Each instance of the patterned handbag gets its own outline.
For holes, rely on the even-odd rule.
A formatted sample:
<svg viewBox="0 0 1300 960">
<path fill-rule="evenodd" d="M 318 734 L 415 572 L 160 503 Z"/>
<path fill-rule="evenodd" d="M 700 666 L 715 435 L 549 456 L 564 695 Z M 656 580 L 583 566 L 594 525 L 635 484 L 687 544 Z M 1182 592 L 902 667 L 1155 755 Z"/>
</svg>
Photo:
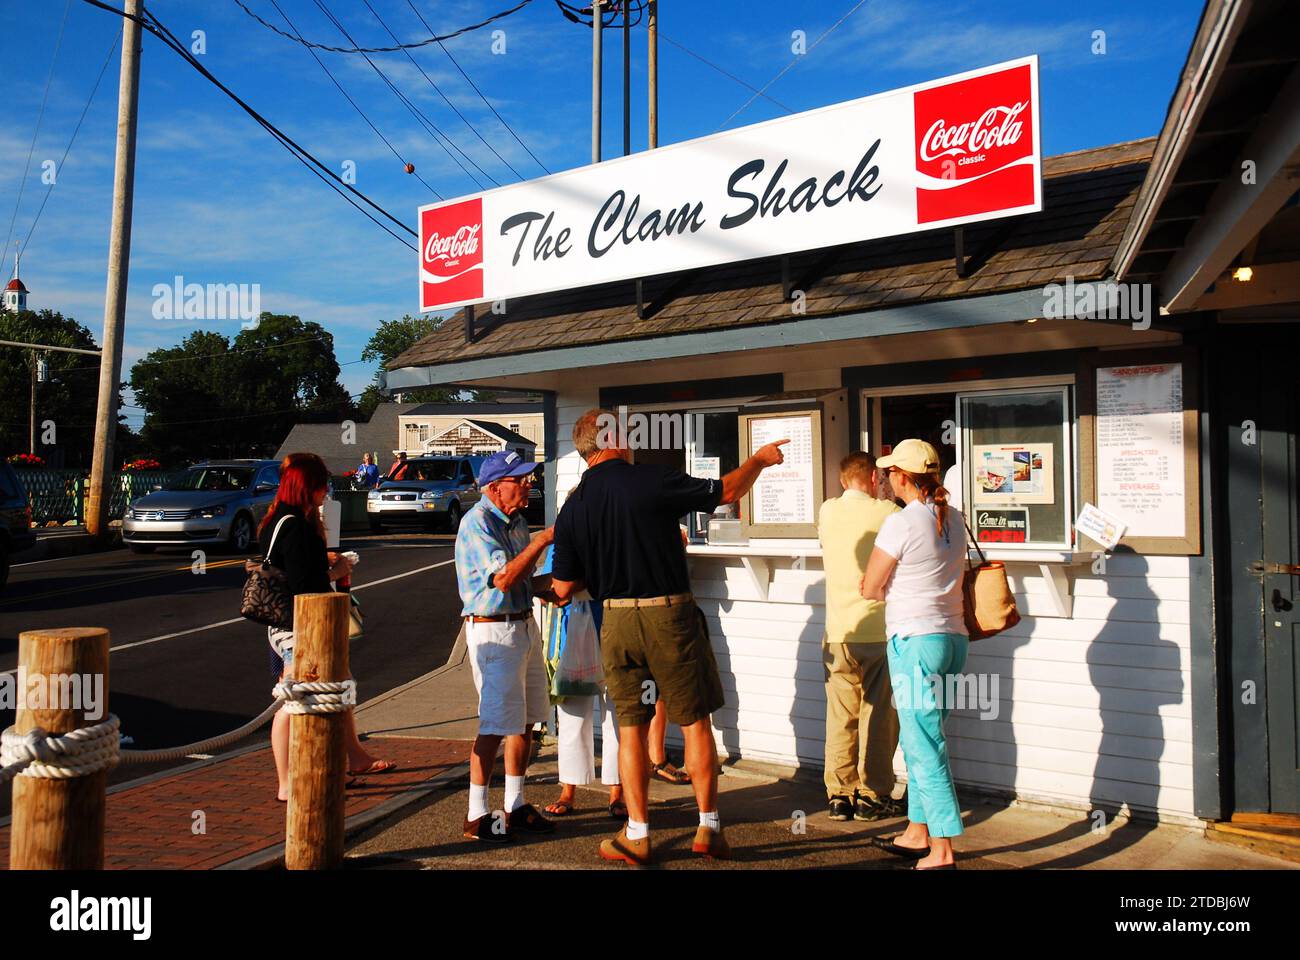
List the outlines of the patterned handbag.
<svg viewBox="0 0 1300 960">
<path fill-rule="evenodd" d="M 247 560 L 245 566 L 247 577 L 243 592 L 240 612 L 242 616 L 255 622 L 291 631 L 293 625 L 293 597 L 288 588 L 286 575 L 283 571 L 271 565 L 269 560 L 276 538 L 286 521 L 294 515 L 287 514 L 277 522 L 268 550 L 261 561 Z"/>
</svg>

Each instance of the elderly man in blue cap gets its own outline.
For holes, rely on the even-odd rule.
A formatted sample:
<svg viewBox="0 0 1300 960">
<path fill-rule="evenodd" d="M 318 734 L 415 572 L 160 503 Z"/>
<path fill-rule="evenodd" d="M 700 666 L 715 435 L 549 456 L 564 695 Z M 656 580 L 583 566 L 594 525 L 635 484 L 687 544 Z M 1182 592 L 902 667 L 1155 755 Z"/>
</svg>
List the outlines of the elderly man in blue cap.
<svg viewBox="0 0 1300 960">
<path fill-rule="evenodd" d="M 550 709 L 542 643 L 532 610 L 533 594 L 531 579 L 536 563 L 553 540 L 550 527 L 531 537 L 524 513 L 537 464 L 523 459 L 515 450 L 493 453 L 482 465 L 477 481 L 484 496 L 461 519 L 455 545 L 455 564 L 469 658 L 479 699 L 479 729 L 471 755 L 469 808 L 463 831 L 465 838 L 504 844 L 517 832 L 542 833 L 553 831 L 555 825 L 524 800 L 524 782 L 530 747 L 526 733 L 534 723 L 545 721 Z M 494 814 L 487 803 L 490 778 L 499 745 L 505 740 L 505 809 Z"/>
</svg>

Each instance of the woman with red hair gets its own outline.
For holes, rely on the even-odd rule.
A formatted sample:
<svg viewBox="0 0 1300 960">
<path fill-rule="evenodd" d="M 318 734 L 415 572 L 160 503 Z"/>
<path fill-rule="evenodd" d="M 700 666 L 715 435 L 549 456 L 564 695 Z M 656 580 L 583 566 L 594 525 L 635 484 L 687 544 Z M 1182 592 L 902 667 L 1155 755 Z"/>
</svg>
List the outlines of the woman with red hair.
<svg viewBox="0 0 1300 960">
<path fill-rule="evenodd" d="M 348 576 L 353 564 L 344 556 L 328 552 L 320 508 L 328 492 L 329 471 L 322 459 L 313 453 L 291 453 L 282 462 L 276 498 L 259 528 L 259 540 L 270 565 L 284 572 L 290 594 L 327 592 L 333 589 L 332 582 Z M 278 798 L 283 801 L 288 799 L 288 761 L 289 717 L 282 709 L 273 718 L 271 741 L 279 783 Z M 379 760 L 368 754 L 358 740 L 352 712 L 347 712 L 348 774 L 379 773 L 396 767 L 391 761 Z M 292 631 L 268 627 L 268 639 L 272 649 L 283 662 L 281 679 L 291 676 L 293 657 L 294 636 Z"/>
</svg>

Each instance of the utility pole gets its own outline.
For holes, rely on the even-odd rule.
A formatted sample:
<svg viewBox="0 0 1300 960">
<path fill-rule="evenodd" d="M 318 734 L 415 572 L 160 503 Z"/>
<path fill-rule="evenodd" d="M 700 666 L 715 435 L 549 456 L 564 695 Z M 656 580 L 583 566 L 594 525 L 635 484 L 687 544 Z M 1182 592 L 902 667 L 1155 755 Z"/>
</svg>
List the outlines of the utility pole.
<svg viewBox="0 0 1300 960">
<path fill-rule="evenodd" d="M 593 83 L 592 106 L 592 164 L 599 163 L 601 159 L 602 75 L 602 25 L 601 0 L 593 0 L 592 6 L 593 24 Z"/>
<path fill-rule="evenodd" d="M 657 147 L 657 91 L 658 81 L 657 48 L 658 19 L 657 14 L 657 0 L 648 0 L 647 8 L 648 28 L 648 145 L 651 150 Z"/>
<path fill-rule="evenodd" d="M 623 28 L 622 32 L 623 48 L 622 53 L 623 59 L 623 156 L 630 155 L 630 49 L 629 0 L 620 0 L 623 14 Z"/>
<path fill-rule="evenodd" d="M 32 350 L 31 357 L 31 374 L 29 420 L 29 454 L 36 456 L 36 411 L 37 389 L 37 372 L 38 358 L 36 352 Z"/>
<path fill-rule="evenodd" d="M 108 481 L 112 469 L 119 394 L 130 251 L 141 38 L 142 0 L 124 0 L 123 39 L 120 74 L 113 205 L 108 263 L 103 335 L 94 448 L 85 520 L 88 533 L 96 539 L 103 540 L 107 533 Z"/>
</svg>

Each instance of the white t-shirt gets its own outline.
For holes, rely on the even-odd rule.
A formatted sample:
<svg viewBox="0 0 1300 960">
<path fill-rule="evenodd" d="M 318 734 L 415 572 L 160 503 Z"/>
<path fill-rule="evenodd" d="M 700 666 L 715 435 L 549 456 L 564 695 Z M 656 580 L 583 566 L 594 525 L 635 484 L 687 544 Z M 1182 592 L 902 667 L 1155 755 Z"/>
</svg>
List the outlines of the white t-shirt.
<svg viewBox="0 0 1300 960">
<path fill-rule="evenodd" d="M 909 504 L 901 511 L 886 518 L 876 539 L 874 547 L 897 559 L 897 565 L 886 587 L 885 606 L 886 631 L 889 636 L 910 636 L 934 633 L 967 634 L 963 616 L 962 583 L 966 562 L 966 535 L 962 513 L 949 508 L 947 539 L 938 532 L 935 505 L 917 500 Z"/>
</svg>

